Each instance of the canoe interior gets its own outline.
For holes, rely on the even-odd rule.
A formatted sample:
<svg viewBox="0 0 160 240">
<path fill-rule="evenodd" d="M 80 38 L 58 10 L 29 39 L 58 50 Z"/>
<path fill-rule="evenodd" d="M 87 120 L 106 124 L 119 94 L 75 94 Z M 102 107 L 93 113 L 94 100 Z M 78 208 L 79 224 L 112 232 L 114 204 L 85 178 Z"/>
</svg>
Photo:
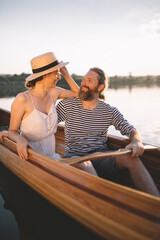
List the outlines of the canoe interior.
<svg viewBox="0 0 160 240">
<path fill-rule="evenodd" d="M 0 126 L 9 126 L 10 116 L 10 112 L 6 110 L 4 112 L 4 110 L 0 108 Z"/>
<path fill-rule="evenodd" d="M 150 173 L 154 180 L 159 190 L 160 190 L 160 151 L 146 151 L 141 158 L 141 159 L 143 163 Z M 65 144 L 64 127 L 60 125 L 59 125 L 57 129 L 57 131 L 55 135 L 56 137 L 56 152 L 60 154 L 61 158 L 63 156 L 64 152 Z M 123 148 L 129 143 L 129 139 L 126 139 L 126 138 L 109 135 L 108 138 L 108 143 L 110 148 L 114 150 L 121 148 Z M 111 179 L 115 182 L 129 187 L 134 188 L 134 186 L 128 172 L 128 170 L 124 170 L 118 175 L 115 179 Z M 9 125 L 10 116 L 10 112 L 9 111 L 5 111 L 2 109 L 0 109 L 0 129 L 2 130 L 4 127 L 6 130 Z"/>
<path fill-rule="evenodd" d="M 1 163 L 0 164 L 0 193 L 4 200 L 4 205 L 5 209 L 9 210 L 13 213 L 18 225 L 19 235 L 20 233 L 20 239 L 40 240 L 49 239 L 64 239 L 64 234 L 66 239 L 75 240 L 75 239 L 80 240 L 84 239 L 93 240 L 103 240 L 102 238 L 94 233 L 83 225 L 78 222 L 66 214 L 54 205 L 49 202 L 26 184 L 22 181 L 14 174 Z M 8 234 L 6 233 L 7 229 L 2 233 L 0 229 L 0 240 L 3 235 L 3 239 L 7 239 Z M 15 239 L 13 234 L 12 239 Z M 10 230 L 14 232 L 13 229 Z"/>
</svg>

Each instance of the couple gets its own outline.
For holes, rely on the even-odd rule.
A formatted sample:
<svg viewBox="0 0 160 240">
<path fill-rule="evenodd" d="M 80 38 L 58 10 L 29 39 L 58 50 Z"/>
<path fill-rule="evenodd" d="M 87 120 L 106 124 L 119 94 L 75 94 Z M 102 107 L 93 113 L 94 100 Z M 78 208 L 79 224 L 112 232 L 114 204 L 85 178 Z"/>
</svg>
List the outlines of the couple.
<svg viewBox="0 0 160 240">
<path fill-rule="evenodd" d="M 68 157 L 83 156 L 95 152 L 105 152 L 109 150 L 107 146 L 107 133 L 109 126 L 113 125 L 124 135 L 128 136 L 131 142 L 126 148 L 132 149 L 133 153 L 125 156 L 121 156 L 114 158 L 100 159 L 92 161 L 88 161 L 78 165 L 77 167 L 94 175 L 107 179 L 118 172 L 120 169 L 127 168 L 136 187 L 140 190 L 154 195 L 159 197 L 159 192 L 150 175 L 138 157 L 142 155 L 144 150 L 141 138 L 136 129 L 126 121 L 121 113 L 115 108 L 103 102 L 98 98 L 103 98 L 102 92 L 107 84 L 105 74 L 100 68 L 91 68 L 84 77 L 80 89 L 69 74 L 65 66 L 67 63 L 59 62 L 54 54 L 50 52 L 31 59 L 31 65 L 33 73 L 26 80 L 25 85 L 29 90 L 21 93 L 16 96 L 11 108 L 11 116 L 9 132 L 2 131 L 0 138 L 2 140 L 5 135 L 17 142 L 17 148 L 19 156 L 23 159 L 28 159 L 27 146 L 31 147 L 35 150 L 52 158 L 57 159 L 61 157 L 55 151 L 55 134 L 57 127 L 57 121 L 65 121 L 65 153 L 64 157 Z M 59 70 L 71 87 L 71 91 L 56 87 L 56 82 L 60 79 Z M 55 109 L 55 104 L 57 99 L 63 99 L 59 103 Z M 20 127 L 20 133 L 18 133 Z"/>
</svg>

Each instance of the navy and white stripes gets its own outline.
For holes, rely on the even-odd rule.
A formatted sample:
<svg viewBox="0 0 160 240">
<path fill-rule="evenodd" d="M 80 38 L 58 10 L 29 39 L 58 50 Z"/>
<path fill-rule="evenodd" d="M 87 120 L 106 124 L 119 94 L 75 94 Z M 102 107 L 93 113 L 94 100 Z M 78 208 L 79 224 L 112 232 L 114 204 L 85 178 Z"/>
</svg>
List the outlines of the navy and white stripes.
<svg viewBox="0 0 160 240">
<path fill-rule="evenodd" d="M 100 100 L 97 106 L 92 110 L 84 109 L 80 99 L 78 98 L 71 98 L 69 99 L 65 99 L 59 102 L 57 106 L 58 122 L 65 121 L 65 152 L 76 152 L 82 153 L 91 152 L 99 149 L 105 147 L 107 140 L 107 133 L 109 126 L 114 125 L 116 129 L 120 131 L 124 135 L 129 136 L 134 127 L 127 122 L 124 118 L 122 114 L 118 110 L 118 109 L 107 104 Z"/>
</svg>

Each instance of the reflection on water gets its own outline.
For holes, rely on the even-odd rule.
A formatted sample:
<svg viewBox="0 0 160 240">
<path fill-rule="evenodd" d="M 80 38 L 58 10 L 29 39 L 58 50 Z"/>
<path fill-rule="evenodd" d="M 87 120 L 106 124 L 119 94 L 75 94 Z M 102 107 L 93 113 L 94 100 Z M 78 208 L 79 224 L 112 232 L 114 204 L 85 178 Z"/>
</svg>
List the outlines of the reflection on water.
<svg viewBox="0 0 160 240">
<path fill-rule="evenodd" d="M 128 121 L 135 126 L 142 136 L 143 141 L 147 143 L 155 144 L 156 145 L 160 145 L 160 120 L 159 122 L 160 116 L 160 88 L 155 86 L 156 87 L 149 88 L 145 87 L 141 88 L 131 88 L 133 89 L 125 88 L 121 88 L 116 90 L 114 89 L 109 89 L 105 91 L 106 101 L 108 103 L 112 106 L 116 106 L 123 114 Z M 14 97 L 9 98 L 0 98 L 0 107 L 5 109 L 10 110 Z M 114 129 L 115 128 L 110 126 L 109 133 L 113 134 L 120 135 L 120 133 Z"/>
</svg>

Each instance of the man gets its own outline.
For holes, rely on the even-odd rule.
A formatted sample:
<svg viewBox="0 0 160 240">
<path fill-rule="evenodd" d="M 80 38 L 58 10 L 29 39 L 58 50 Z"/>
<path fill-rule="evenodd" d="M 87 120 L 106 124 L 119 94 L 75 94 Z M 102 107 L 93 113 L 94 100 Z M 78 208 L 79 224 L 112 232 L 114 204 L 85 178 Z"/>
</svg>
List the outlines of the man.
<svg viewBox="0 0 160 240">
<path fill-rule="evenodd" d="M 125 168 L 129 170 L 130 175 L 137 189 L 154 195 L 159 196 L 159 192 L 150 175 L 142 163 L 139 157 L 143 154 L 144 150 L 141 138 L 137 130 L 125 120 L 122 114 L 117 109 L 102 101 L 98 98 L 104 98 L 102 94 L 103 91 L 108 82 L 106 84 L 106 77 L 104 72 L 98 68 L 91 68 L 82 81 L 79 93 L 79 97 L 62 100 L 57 106 L 57 110 L 59 121 L 65 121 L 65 153 L 64 157 L 84 156 L 96 152 L 105 152 L 109 150 L 107 143 L 107 133 L 109 126 L 114 125 L 116 129 L 120 131 L 124 135 L 128 136 L 131 141 L 131 143 L 125 147 L 132 150 L 132 154 L 121 156 L 114 158 L 100 159 L 92 161 L 92 163 L 89 161 L 78 165 L 77 167 L 91 173 L 91 174 L 99 176 L 103 178 L 109 179 L 116 174 L 118 170 Z"/>
</svg>

